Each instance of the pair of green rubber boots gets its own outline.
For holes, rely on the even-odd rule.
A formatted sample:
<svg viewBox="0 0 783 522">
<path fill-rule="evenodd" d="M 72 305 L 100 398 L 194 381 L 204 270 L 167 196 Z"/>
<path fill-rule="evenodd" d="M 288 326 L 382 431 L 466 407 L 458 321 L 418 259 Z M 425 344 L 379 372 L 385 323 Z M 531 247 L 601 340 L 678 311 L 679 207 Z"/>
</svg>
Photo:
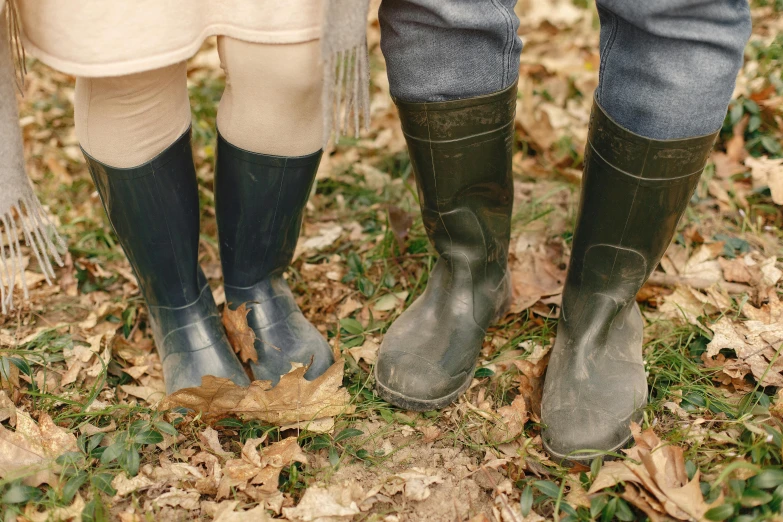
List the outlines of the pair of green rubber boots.
<svg viewBox="0 0 783 522">
<path fill-rule="evenodd" d="M 543 445 L 556 461 L 585 461 L 618 451 L 630 441 L 630 422 L 639 421 L 648 397 L 642 350 L 644 321 L 634 298 L 664 254 L 697 183 L 717 134 L 689 139 L 660 141 L 644 138 L 621 127 L 595 101 L 591 117 L 580 204 L 556 339 L 545 378 L 541 413 Z M 397 102 L 417 182 L 425 228 L 439 256 L 424 293 L 387 331 L 375 369 L 376 388 L 382 398 L 405 409 L 424 411 L 445 407 L 469 387 L 488 326 L 505 312 L 511 297 L 507 261 L 513 193 L 511 162 L 516 96 L 516 86 L 501 92 L 468 100 L 417 104 Z"/>
<path fill-rule="evenodd" d="M 648 397 L 642 352 L 643 320 L 634 298 L 666 250 L 703 169 L 716 135 L 680 140 L 662 141 L 643 138 L 617 125 L 596 102 L 592 113 L 579 212 L 557 334 L 545 380 L 541 418 L 544 446 L 554 459 L 584 461 L 621 449 L 630 439 L 629 423 L 639 420 Z M 517 90 L 515 86 L 494 94 L 463 100 L 428 103 L 396 101 L 416 178 L 424 225 L 438 256 L 425 292 L 392 324 L 384 338 L 374 372 L 378 394 L 392 404 L 414 411 L 439 410 L 455 400 L 469 387 L 488 326 L 505 314 L 512 296 L 507 262 L 513 197 L 511 158 Z M 109 217 L 139 279 L 163 365 L 168 391 L 199 384 L 202 375 L 217 375 L 245 385 L 248 380 L 225 339 L 214 303 L 198 264 L 198 196 L 188 134 L 148 164 L 134 169 L 113 169 L 87 158 Z M 282 275 L 292 257 L 320 154 L 294 158 L 267 156 L 237 149 L 219 136 L 215 195 L 221 258 L 229 307 L 249 302 L 249 322 L 257 334 L 258 363 L 251 366 L 255 378 L 276 381 L 296 363 L 311 364 L 306 377 L 317 377 L 333 362 L 329 346 L 301 314 Z"/>
</svg>

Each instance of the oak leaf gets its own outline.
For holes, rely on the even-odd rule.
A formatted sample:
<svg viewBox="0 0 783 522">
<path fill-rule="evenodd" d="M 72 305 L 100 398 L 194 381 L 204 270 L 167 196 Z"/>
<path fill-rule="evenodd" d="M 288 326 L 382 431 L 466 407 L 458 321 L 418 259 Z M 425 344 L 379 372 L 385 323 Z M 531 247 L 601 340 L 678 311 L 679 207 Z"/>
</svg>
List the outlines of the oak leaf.
<svg viewBox="0 0 783 522">
<path fill-rule="evenodd" d="M 627 498 L 654 519 L 667 516 L 680 520 L 702 520 L 705 513 L 710 507 L 705 501 L 699 485 L 699 471 L 689 482 L 686 471 L 682 448 L 662 442 L 651 429 L 642 431 L 638 424 L 632 423 L 631 429 L 636 445 L 625 452 L 630 459 L 622 461 L 614 461 L 604 464 L 588 492 L 589 496 L 620 483 L 626 484 Z M 641 492 L 649 495 L 649 501 L 645 502 Z M 656 513 L 655 518 L 648 513 Z"/>
<path fill-rule="evenodd" d="M 278 484 L 280 472 L 294 462 L 306 463 L 307 459 L 298 444 L 296 437 L 290 437 L 266 447 L 259 451 L 258 446 L 265 440 L 263 438 L 248 439 L 243 446 L 240 459 L 232 459 L 227 461 L 223 469 L 223 476 L 218 487 L 216 498 L 219 500 L 230 496 L 232 487 L 243 491 L 250 485 L 258 485 L 258 489 L 262 493 L 270 496 L 278 494 Z"/>
<path fill-rule="evenodd" d="M 255 347 L 256 336 L 254 330 L 248 325 L 247 316 L 250 311 L 247 307 L 245 302 L 232 311 L 229 306 L 225 306 L 222 316 L 222 322 L 225 328 L 229 342 L 241 361 L 245 363 L 249 361 L 258 362 L 258 356 Z"/>
<path fill-rule="evenodd" d="M 270 381 L 255 381 L 248 387 L 240 387 L 227 379 L 210 376 L 204 376 L 200 387 L 182 389 L 165 398 L 158 407 L 162 410 L 181 407 L 201 412 L 207 421 L 232 416 L 260 420 L 277 426 L 334 416 L 341 413 L 353 411 L 353 407 L 349 406 L 350 396 L 346 389 L 341 388 L 344 368 L 343 360 L 338 360 L 319 377 L 311 381 L 304 379 L 307 367 L 299 367 L 284 375 L 276 386 L 272 387 Z"/>
</svg>

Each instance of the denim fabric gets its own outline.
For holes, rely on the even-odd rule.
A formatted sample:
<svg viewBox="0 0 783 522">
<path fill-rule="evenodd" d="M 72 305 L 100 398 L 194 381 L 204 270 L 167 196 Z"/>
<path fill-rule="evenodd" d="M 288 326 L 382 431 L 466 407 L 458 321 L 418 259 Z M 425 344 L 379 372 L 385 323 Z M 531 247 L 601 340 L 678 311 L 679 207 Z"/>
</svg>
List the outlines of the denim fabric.
<svg viewBox="0 0 783 522">
<path fill-rule="evenodd" d="M 742 60 L 744 47 L 750 35 L 750 15 L 747 0 L 597 0 L 601 24 L 600 47 L 601 60 L 600 79 L 596 99 L 611 117 L 622 126 L 645 137 L 657 139 L 675 139 L 708 134 L 719 128 L 724 118 Z M 516 0 L 383 0 L 380 9 L 381 45 L 386 61 L 392 97 L 407 101 L 440 101 L 472 97 L 499 91 L 516 81 L 522 43 L 516 34 L 519 23 L 513 10 Z"/>
<path fill-rule="evenodd" d="M 473 97 L 502 90 L 517 81 L 522 43 L 516 32 L 520 23 L 514 12 L 515 0 L 383 0 L 379 10 L 381 34 L 381 48 L 386 60 L 391 95 L 396 98 L 411 102 L 442 101 Z"/>
<path fill-rule="evenodd" d="M 751 19 L 747 0 L 654 0 L 643 2 L 636 0 L 597 0 L 601 27 L 601 54 L 600 80 L 596 100 L 616 122 L 629 130 L 648 138 L 659 139 L 677 139 L 709 134 L 721 127 L 734 88 L 736 76 L 742 64 L 744 48 L 751 32 Z"/>
</svg>

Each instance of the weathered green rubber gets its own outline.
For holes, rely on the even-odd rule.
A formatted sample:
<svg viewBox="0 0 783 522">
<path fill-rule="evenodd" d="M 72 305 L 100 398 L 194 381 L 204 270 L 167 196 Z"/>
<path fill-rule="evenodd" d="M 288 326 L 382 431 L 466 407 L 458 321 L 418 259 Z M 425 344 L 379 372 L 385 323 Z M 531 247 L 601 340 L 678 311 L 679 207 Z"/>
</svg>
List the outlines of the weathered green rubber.
<svg viewBox="0 0 783 522">
<path fill-rule="evenodd" d="M 647 386 L 642 351 L 644 321 L 634 298 L 659 262 L 674 235 L 678 222 L 694 191 L 717 134 L 686 139 L 661 141 L 644 138 L 618 126 L 595 101 L 592 111 L 579 210 L 556 340 L 546 374 L 542 405 L 543 441 L 546 449 L 554 459 L 582 462 L 622 449 L 631 439 L 630 422 L 640 420 L 647 401 Z"/>
<path fill-rule="evenodd" d="M 209 285 L 198 264 L 199 224 L 199 206 L 197 180 L 192 154 L 189 130 L 150 162 L 134 168 L 117 168 L 106 165 L 83 152 L 112 226 L 137 277 L 141 291 L 147 305 L 153 334 L 162 363 L 166 390 L 169 394 L 181 388 L 200 386 L 202 376 L 209 375 L 227 378 L 242 386 L 249 386 L 249 379 L 227 340 Z"/>
<path fill-rule="evenodd" d="M 430 274 L 426 290 L 394 323 L 385 334 L 374 371 L 378 394 L 386 401 L 409 410 L 424 411 L 442 408 L 457 399 L 470 384 L 475 364 L 488 326 L 507 309 L 512 295 L 507 264 L 513 194 L 511 158 L 517 90 L 515 85 L 498 93 L 463 100 L 429 103 L 412 103 L 396 100 L 416 179 L 423 219 L 428 236 L 440 256 Z"/>
<path fill-rule="evenodd" d="M 255 379 L 276 382 L 291 369 L 293 362 L 310 365 L 304 377 L 311 380 L 321 375 L 334 361 L 331 348 L 315 327 L 303 316 L 283 276 L 292 259 L 299 236 L 305 208 L 323 151 L 299 157 L 282 157 L 254 153 L 234 146 L 219 134 L 215 186 L 216 212 L 227 305 L 234 309 L 246 302 L 249 309 L 248 322 L 255 333 L 258 362 L 250 363 Z"/>
</svg>

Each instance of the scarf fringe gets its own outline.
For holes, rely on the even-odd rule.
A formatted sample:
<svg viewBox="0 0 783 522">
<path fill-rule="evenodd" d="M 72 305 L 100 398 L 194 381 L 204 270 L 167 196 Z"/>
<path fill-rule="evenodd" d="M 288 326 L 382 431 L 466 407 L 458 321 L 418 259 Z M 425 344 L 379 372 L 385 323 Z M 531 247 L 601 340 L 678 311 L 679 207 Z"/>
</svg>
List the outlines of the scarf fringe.
<svg viewBox="0 0 783 522">
<path fill-rule="evenodd" d="M 323 96 L 324 118 L 324 148 L 333 134 L 335 142 L 343 135 L 347 135 L 350 128 L 354 129 L 354 136 L 358 138 L 361 129 L 368 130 L 370 118 L 369 73 L 368 58 L 366 42 L 344 50 L 339 50 L 325 58 L 324 69 Z"/>
<path fill-rule="evenodd" d="M 27 73 L 26 64 L 26 54 L 22 42 L 18 10 L 16 5 L 15 0 L 7 0 L 7 20 L 9 43 L 11 47 L 12 51 L 16 85 L 21 95 L 24 96 L 25 78 Z"/>
<path fill-rule="evenodd" d="M 2 228 L 0 232 L 0 309 L 4 315 L 10 310 L 14 310 L 14 289 L 17 285 L 21 288 L 24 300 L 29 300 L 29 292 L 24 275 L 24 267 L 22 261 L 21 238 L 32 251 L 42 271 L 47 284 L 52 285 L 55 275 L 52 260 L 61 268 L 64 264 L 60 252 L 64 252 L 66 248 L 65 242 L 56 230 L 37 198 L 33 194 L 21 198 L 4 213 L 0 217 Z"/>
</svg>

